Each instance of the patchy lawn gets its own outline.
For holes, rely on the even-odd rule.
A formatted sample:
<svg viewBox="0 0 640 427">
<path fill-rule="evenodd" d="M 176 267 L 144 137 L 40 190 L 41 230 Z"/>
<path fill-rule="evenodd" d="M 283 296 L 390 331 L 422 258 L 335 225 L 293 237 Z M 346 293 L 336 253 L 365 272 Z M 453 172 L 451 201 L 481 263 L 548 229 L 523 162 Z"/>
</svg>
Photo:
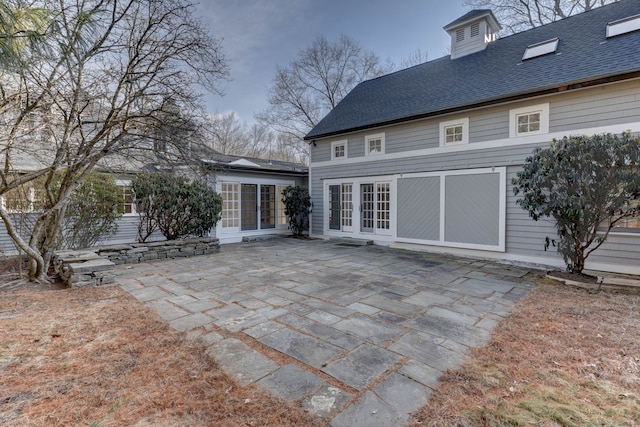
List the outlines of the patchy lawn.
<svg viewBox="0 0 640 427">
<path fill-rule="evenodd" d="M 171 329 L 151 311 L 117 287 L 45 291 L 41 288 L 0 292 L 0 426 L 76 425 L 111 426 L 135 425 L 140 426 L 303 426 L 324 425 L 292 404 L 283 402 L 254 387 L 240 387 L 206 356 L 203 344 Z M 427 406 L 413 418 L 412 426 L 639 426 L 640 419 L 640 296 L 605 292 L 591 293 L 586 290 L 545 282 L 520 301 L 509 317 L 502 321 L 485 347 L 474 350 L 461 369 L 445 373 Z"/>
<path fill-rule="evenodd" d="M 28 290 L 0 293 L 0 426 L 73 426 L 80 425 L 103 426 L 254 426 L 321 425 L 309 415 L 291 404 L 285 403 L 253 387 L 240 387 L 206 356 L 203 345 L 173 330 L 155 314 L 116 286 L 75 290 L 40 291 Z"/>
<path fill-rule="evenodd" d="M 431 397 L 429 404 L 414 417 L 411 426 L 640 426 L 640 296 L 606 292 L 592 293 L 586 290 L 548 282 L 540 285 L 519 303 L 508 317 L 502 321 L 485 347 L 473 350 L 460 369 L 445 373 Z"/>
</svg>

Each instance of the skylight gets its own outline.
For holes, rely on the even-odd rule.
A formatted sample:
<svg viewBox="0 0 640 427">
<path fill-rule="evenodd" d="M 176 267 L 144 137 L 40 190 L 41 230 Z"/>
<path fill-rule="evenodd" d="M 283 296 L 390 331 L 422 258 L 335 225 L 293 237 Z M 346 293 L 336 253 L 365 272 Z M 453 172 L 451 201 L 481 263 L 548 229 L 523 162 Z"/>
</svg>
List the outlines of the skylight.
<svg viewBox="0 0 640 427">
<path fill-rule="evenodd" d="M 607 23 L 606 33 L 606 37 L 608 38 L 638 30 L 640 30 L 640 15 L 636 15 L 622 19 Z"/>
<path fill-rule="evenodd" d="M 557 48 L 559 40 L 558 38 L 554 38 L 549 40 L 528 46 L 521 60 L 526 60 L 544 55 L 555 52 Z"/>
</svg>

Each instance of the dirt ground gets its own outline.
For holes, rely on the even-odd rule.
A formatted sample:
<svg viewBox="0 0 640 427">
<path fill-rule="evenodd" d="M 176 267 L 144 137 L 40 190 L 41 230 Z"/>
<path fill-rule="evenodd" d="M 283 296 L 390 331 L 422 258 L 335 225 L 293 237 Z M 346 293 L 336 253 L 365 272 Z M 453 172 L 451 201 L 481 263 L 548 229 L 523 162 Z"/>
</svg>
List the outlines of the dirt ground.
<svg viewBox="0 0 640 427">
<path fill-rule="evenodd" d="M 304 426 L 325 425 L 294 405 L 281 401 L 253 387 L 240 387 L 206 356 L 204 344 L 170 329 L 168 324 L 116 286 L 75 290 L 44 290 L 38 287 L 20 289 L 17 282 L 0 293 L 0 426 L 82 425 L 99 426 Z M 460 369 L 445 373 L 427 405 L 412 420 L 411 426 L 639 426 L 640 418 L 640 296 L 608 292 L 593 292 L 545 281 L 517 304 L 511 315 L 499 324 L 487 346 L 475 350 Z"/>
</svg>

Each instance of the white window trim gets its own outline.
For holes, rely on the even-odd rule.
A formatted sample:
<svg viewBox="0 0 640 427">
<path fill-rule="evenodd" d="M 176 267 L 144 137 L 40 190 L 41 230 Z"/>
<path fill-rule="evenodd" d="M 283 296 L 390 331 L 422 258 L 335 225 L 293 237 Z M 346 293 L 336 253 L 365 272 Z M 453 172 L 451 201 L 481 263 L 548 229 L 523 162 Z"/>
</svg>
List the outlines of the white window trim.
<svg viewBox="0 0 640 427">
<path fill-rule="evenodd" d="M 347 159 L 348 157 L 348 140 L 340 140 L 338 141 L 333 141 L 331 144 L 331 160 L 338 160 L 338 161 Z M 335 157 L 335 148 L 339 146 L 344 146 L 344 154 L 346 154 L 342 157 Z"/>
<path fill-rule="evenodd" d="M 446 121 L 439 124 L 440 128 L 440 146 L 444 147 L 449 146 L 465 144 L 469 144 L 469 117 L 459 119 Z M 446 129 L 453 126 L 462 126 L 462 132 L 463 132 L 461 141 L 453 142 L 446 143 Z"/>
<path fill-rule="evenodd" d="M 549 103 L 530 106 L 515 109 L 511 109 L 509 113 L 509 134 L 510 138 L 531 136 L 534 135 L 549 134 Z M 540 112 L 540 130 L 531 132 L 518 133 L 517 128 L 517 117 L 524 114 L 530 114 L 537 113 Z"/>
<path fill-rule="evenodd" d="M 132 180 L 114 179 L 116 180 L 114 180 L 117 186 L 122 189 L 123 188 L 127 187 L 131 189 L 132 192 Z M 138 214 L 136 205 L 135 200 L 132 193 L 131 212 L 132 213 L 125 213 L 124 212 L 123 217 L 128 217 L 137 216 Z"/>
<path fill-rule="evenodd" d="M 377 156 L 385 154 L 385 133 L 378 133 L 376 134 L 366 135 L 365 138 L 365 156 Z M 381 141 L 381 152 L 377 153 L 370 153 L 369 150 L 369 143 L 371 140 L 375 140 L 376 139 L 380 139 Z"/>
</svg>

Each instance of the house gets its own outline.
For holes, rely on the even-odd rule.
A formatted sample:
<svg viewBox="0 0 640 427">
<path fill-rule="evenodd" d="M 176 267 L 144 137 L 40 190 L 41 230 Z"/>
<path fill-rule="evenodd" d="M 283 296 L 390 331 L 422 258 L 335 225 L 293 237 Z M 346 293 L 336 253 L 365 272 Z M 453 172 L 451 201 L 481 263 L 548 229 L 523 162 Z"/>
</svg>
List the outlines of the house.
<svg viewBox="0 0 640 427">
<path fill-rule="evenodd" d="M 312 236 L 367 238 L 379 244 L 518 262 L 527 262 L 564 267 L 562 259 L 554 250 L 544 251 L 544 237 L 557 235 L 552 221 L 533 221 L 516 203 L 511 181 L 534 148 L 548 145 L 553 138 L 582 134 L 640 132 L 640 1 L 624 0 L 507 37 L 497 37 L 500 26 L 491 10 L 474 10 L 443 27 L 451 37 L 451 55 L 358 84 L 305 138 L 311 144 L 310 187 L 314 208 L 311 221 Z M 604 245 L 587 259 L 587 268 L 640 275 L 640 221 L 630 220 L 612 232 Z"/>
<path fill-rule="evenodd" d="M 302 164 L 272 160 L 220 154 L 214 150 L 201 148 L 191 153 L 192 158 L 188 165 L 183 159 L 179 163 L 164 161 L 159 157 L 146 154 L 119 156 L 112 156 L 107 163 L 101 164 L 96 170 L 111 174 L 122 191 L 123 216 L 119 219 L 117 233 L 101 243 L 108 244 L 119 244 L 137 242 L 139 218 L 132 194 L 131 183 L 137 173 L 144 171 L 157 172 L 167 170 L 193 177 L 205 179 L 223 198 L 222 216 L 215 228 L 210 231 L 209 236 L 219 238 L 221 243 L 241 242 L 243 238 L 288 233 L 288 224 L 281 195 L 284 188 L 290 185 L 307 186 L 308 168 Z M 37 191 L 30 187 L 25 190 L 30 195 L 16 194 L 23 199 L 27 199 L 29 206 L 13 212 L 23 234 L 28 235 L 37 214 Z M 16 250 L 2 223 L 0 223 L 0 254 L 13 254 Z M 0 202 L 4 204 L 25 204 L 17 199 L 14 203 L 10 193 L 0 197 Z M 41 166 L 35 163 L 22 162 L 22 171 L 32 170 Z M 149 240 L 165 240 L 160 232 L 156 230 Z"/>
<path fill-rule="evenodd" d="M 288 221 L 285 215 L 281 192 L 288 186 L 307 186 L 308 168 L 300 164 L 273 160 L 209 153 L 202 163 L 208 181 L 223 198 L 223 206 L 222 217 L 215 229 L 215 236 L 223 243 L 241 242 L 243 238 L 267 235 L 288 233 Z"/>
</svg>

